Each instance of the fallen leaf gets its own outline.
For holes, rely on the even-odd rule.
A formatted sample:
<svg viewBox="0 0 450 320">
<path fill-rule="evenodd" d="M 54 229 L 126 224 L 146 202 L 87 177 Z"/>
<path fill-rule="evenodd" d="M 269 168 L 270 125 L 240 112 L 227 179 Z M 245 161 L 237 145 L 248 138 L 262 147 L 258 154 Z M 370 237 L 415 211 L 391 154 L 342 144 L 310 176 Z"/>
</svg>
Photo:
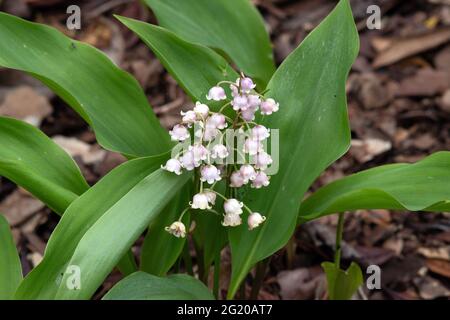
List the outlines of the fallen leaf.
<svg viewBox="0 0 450 320">
<path fill-rule="evenodd" d="M 43 119 L 52 113 L 52 108 L 47 97 L 39 93 L 31 87 L 27 86 L 21 86 L 12 90 L 6 95 L 4 100 L 0 107 L 0 115 L 13 117 L 27 122 L 37 127 L 40 125 Z"/>
<path fill-rule="evenodd" d="M 450 278 L 450 262 L 445 260 L 437 259 L 427 259 L 426 264 L 427 267 L 433 272 L 437 274 L 441 275 L 445 277 Z"/>
<path fill-rule="evenodd" d="M 383 45 L 384 50 L 380 52 L 373 62 L 373 67 L 378 68 L 390 65 L 403 59 L 431 49 L 450 41 L 450 28 L 442 28 L 444 29 L 435 30 L 425 34 L 412 36 L 405 38 L 401 38 L 383 39 L 389 43 Z M 376 40 L 380 42 L 380 39 Z"/>
<path fill-rule="evenodd" d="M 437 280 L 427 276 L 424 277 L 416 278 L 413 281 L 416 286 L 422 299 L 430 300 L 435 299 L 441 297 L 446 297 L 450 296 L 450 291 L 445 287 Z"/>
<path fill-rule="evenodd" d="M 93 146 L 82 141 L 76 138 L 57 135 L 57 136 L 52 137 L 52 140 L 62 148 L 70 155 L 73 157 L 80 157 L 84 164 L 93 164 L 101 162 L 104 158 L 106 154 L 106 151 L 102 149 L 97 149 Z"/>
<path fill-rule="evenodd" d="M 445 246 L 447 247 L 434 248 L 430 248 L 422 247 L 418 248 L 417 252 L 427 258 L 438 259 L 450 261 L 450 246 Z"/>
<path fill-rule="evenodd" d="M 9 223 L 12 227 L 16 226 L 22 223 L 26 220 L 30 218 L 37 212 L 46 206 L 40 201 L 27 194 L 25 194 L 18 189 L 4 199 L 0 204 L 0 210 L 5 216 Z"/>
<path fill-rule="evenodd" d="M 396 95 L 399 96 L 408 96 L 412 97 L 423 96 L 433 96 L 437 94 L 442 93 L 450 86 L 450 73 L 443 71 L 438 71 L 431 68 L 421 68 L 417 73 L 412 76 L 405 79 L 400 82 Z"/>
<path fill-rule="evenodd" d="M 351 155 L 355 157 L 360 163 L 364 163 L 371 160 L 376 156 L 381 154 L 391 149 L 392 145 L 390 141 L 387 141 L 375 138 L 364 139 L 366 140 L 351 139 L 351 147 L 350 151 Z"/>
<path fill-rule="evenodd" d="M 285 271 L 280 272 L 277 277 L 278 284 L 280 285 L 280 294 L 283 299 L 288 300 L 295 300 L 299 299 L 303 300 L 308 299 L 317 299 L 321 297 L 326 287 L 326 279 L 324 274 L 317 266 L 312 268 L 301 268 L 293 270 Z"/>
</svg>

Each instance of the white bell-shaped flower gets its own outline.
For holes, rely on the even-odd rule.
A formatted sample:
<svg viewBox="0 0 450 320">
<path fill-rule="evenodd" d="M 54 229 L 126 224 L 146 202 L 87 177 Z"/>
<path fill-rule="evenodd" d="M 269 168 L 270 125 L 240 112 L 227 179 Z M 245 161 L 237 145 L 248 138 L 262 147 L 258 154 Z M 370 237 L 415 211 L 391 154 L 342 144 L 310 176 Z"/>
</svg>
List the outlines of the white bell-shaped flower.
<svg viewBox="0 0 450 320">
<path fill-rule="evenodd" d="M 259 189 L 259 188 L 268 186 L 270 182 L 269 183 L 269 178 L 265 172 L 260 171 L 256 173 L 256 176 L 254 180 L 252 180 L 252 182 L 251 186 L 254 188 Z"/>
<path fill-rule="evenodd" d="M 261 142 L 258 140 L 254 139 L 251 137 L 252 138 L 247 138 L 244 144 L 243 152 L 247 153 L 252 156 L 255 155 L 263 150 L 263 146 Z"/>
<path fill-rule="evenodd" d="M 198 209 L 202 210 L 211 209 L 211 207 L 209 204 L 209 202 L 208 195 L 204 193 L 199 193 L 195 195 L 194 196 L 192 201 L 190 204 L 192 209 Z"/>
<path fill-rule="evenodd" d="M 195 160 L 194 152 L 191 150 L 187 150 L 180 159 L 181 164 L 186 170 L 190 171 L 199 166 L 201 164 Z"/>
<path fill-rule="evenodd" d="M 227 98 L 225 92 L 223 88 L 219 86 L 213 86 L 209 91 L 206 97 L 209 100 L 219 101 L 224 100 Z"/>
<path fill-rule="evenodd" d="M 248 182 L 248 180 L 246 181 L 242 176 L 240 172 L 241 171 L 235 171 L 231 174 L 230 179 L 230 186 L 235 188 L 239 188 L 241 187 Z"/>
<path fill-rule="evenodd" d="M 261 125 L 257 125 L 251 129 L 251 137 L 259 141 L 262 141 L 266 139 L 270 136 L 270 130 L 265 127 L 266 126 Z"/>
<path fill-rule="evenodd" d="M 178 175 L 181 175 L 182 171 L 182 165 L 179 160 L 175 159 L 171 158 L 173 159 L 169 159 L 164 166 L 162 164 L 161 167 L 162 169 L 167 171 L 172 172 Z"/>
<path fill-rule="evenodd" d="M 244 181 L 248 182 L 250 180 L 254 180 L 256 176 L 256 172 L 254 168 L 254 167 L 249 164 L 245 164 L 240 167 L 239 171 L 244 180 Z"/>
<path fill-rule="evenodd" d="M 196 104 L 193 110 L 201 119 L 206 119 L 209 113 L 209 107 L 205 104 L 200 103 L 202 102 L 196 102 Z"/>
<path fill-rule="evenodd" d="M 242 220 L 240 215 L 238 214 L 225 214 L 224 217 L 224 219 L 222 223 L 223 226 L 228 227 L 226 226 L 233 227 L 238 226 L 242 224 Z"/>
<path fill-rule="evenodd" d="M 258 153 L 255 157 L 255 168 L 262 170 L 265 170 L 273 161 L 270 155 L 263 151 L 263 152 Z"/>
<path fill-rule="evenodd" d="M 233 99 L 231 103 L 235 111 L 244 110 L 246 110 L 249 106 L 249 104 L 247 96 L 245 95 L 239 94 L 241 95 L 236 95 Z"/>
<path fill-rule="evenodd" d="M 248 93 L 256 87 L 256 86 L 251 78 L 247 77 L 245 77 L 241 79 L 238 79 L 240 86 L 241 90 L 246 93 Z"/>
<path fill-rule="evenodd" d="M 262 224 L 266 219 L 267 218 L 261 215 L 261 214 L 257 212 L 252 212 L 248 217 L 247 221 L 249 230 L 252 230 Z"/>
<path fill-rule="evenodd" d="M 209 126 L 214 127 L 221 130 L 227 127 L 227 124 L 226 119 L 224 115 L 219 113 L 213 113 L 208 119 L 206 125 Z"/>
<path fill-rule="evenodd" d="M 197 120 L 197 116 L 195 112 L 191 110 L 190 110 L 186 112 L 180 111 L 182 112 L 180 112 L 182 116 L 182 122 L 188 125 L 188 127 L 191 127 Z"/>
<path fill-rule="evenodd" d="M 221 159 L 227 158 L 229 156 L 229 152 L 225 145 L 221 144 L 216 144 L 212 149 L 211 153 L 211 157 L 214 159 L 218 158 Z"/>
<path fill-rule="evenodd" d="M 194 160 L 196 163 L 200 163 L 202 160 L 206 160 L 208 156 L 209 152 L 207 148 L 204 146 L 200 144 L 195 144 L 195 145 L 188 147 L 190 148 L 188 149 L 192 151 L 194 156 Z"/>
<path fill-rule="evenodd" d="M 218 168 L 213 165 L 206 165 L 201 168 L 200 172 L 201 176 L 199 180 L 209 182 L 207 183 L 212 184 L 216 181 L 220 181 L 221 180 L 220 171 Z"/>
<path fill-rule="evenodd" d="M 279 110 L 279 103 L 277 103 L 274 99 L 270 98 L 261 103 L 260 107 L 261 111 L 261 114 L 265 115 L 269 115 Z"/>
<path fill-rule="evenodd" d="M 212 205 L 214 205 L 216 200 L 216 193 L 212 191 L 205 191 L 204 193 L 207 197 L 208 198 L 208 202 Z"/>
<path fill-rule="evenodd" d="M 242 211 L 243 203 L 235 199 L 229 199 L 224 202 L 224 210 L 226 214 L 233 214 L 238 215 L 242 214 L 243 210 Z"/>
<path fill-rule="evenodd" d="M 174 126 L 172 130 L 169 131 L 170 136 L 173 141 L 183 141 L 189 138 L 190 136 L 188 129 L 185 126 L 178 124 Z"/>
</svg>

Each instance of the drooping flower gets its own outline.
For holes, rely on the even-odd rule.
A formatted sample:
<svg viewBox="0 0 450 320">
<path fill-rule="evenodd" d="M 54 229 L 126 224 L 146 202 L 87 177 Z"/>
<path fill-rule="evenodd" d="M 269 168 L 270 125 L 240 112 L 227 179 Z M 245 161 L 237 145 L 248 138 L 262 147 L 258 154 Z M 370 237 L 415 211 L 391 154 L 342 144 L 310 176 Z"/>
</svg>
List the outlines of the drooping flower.
<svg viewBox="0 0 450 320">
<path fill-rule="evenodd" d="M 250 154 L 248 155 L 255 155 L 262 150 L 263 147 L 260 141 L 252 138 L 247 138 L 244 144 L 243 152 Z"/>
<path fill-rule="evenodd" d="M 222 87 L 218 86 L 213 86 L 209 91 L 206 97 L 209 100 L 219 101 L 224 100 L 226 99 L 226 95 L 224 90 Z"/>
<path fill-rule="evenodd" d="M 223 219 L 222 225 L 225 226 L 233 227 L 238 226 L 242 224 L 242 220 L 240 215 L 238 214 L 225 214 L 224 217 L 224 221 Z"/>
<path fill-rule="evenodd" d="M 249 106 L 248 100 L 247 96 L 240 94 L 241 95 L 236 95 L 233 99 L 231 103 L 235 111 L 244 110 L 246 110 Z"/>
<path fill-rule="evenodd" d="M 209 108 L 207 105 L 203 104 L 200 102 L 196 102 L 196 104 L 193 110 L 201 119 L 206 119 L 209 113 Z"/>
<path fill-rule="evenodd" d="M 183 141 L 189 138 L 190 136 L 188 129 L 185 126 L 178 124 L 173 127 L 173 128 L 169 133 L 173 141 Z"/>
<path fill-rule="evenodd" d="M 243 210 L 242 211 L 243 203 L 235 199 L 229 199 L 224 202 L 224 210 L 226 214 L 233 214 L 238 215 L 242 214 Z"/>
<path fill-rule="evenodd" d="M 216 193 L 211 191 L 205 191 L 204 193 L 207 197 L 208 198 L 208 202 L 212 205 L 214 205 L 216 200 Z"/>
<path fill-rule="evenodd" d="M 263 170 L 267 169 L 268 165 L 272 164 L 273 161 L 270 155 L 263 151 L 263 152 L 258 153 L 255 157 L 255 168 L 262 170 Z"/>
<path fill-rule="evenodd" d="M 239 188 L 241 187 L 248 182 L 244 179 L 239 171 L 235 171 L 231 174 L 230 179 L 230 186 L 235 188 Z"/>
<path fill-rule="evenodd" d="M 199 166 L 201 164 L 197 161 L 195 161 L 195 159 L 194 152 L 191 150 L 187 150 L 183 155 L 180 160 L 181 164 L 186 170 L 190 171 Z"/>
<path fill-rule="evenodd" d="M 211 158 L 215 159 L 218 158 L 223 159 L 228 157 L 229 156 L 229 152 L 226 146 L 222 144 L 216 144 L 212 149 L 211 154 Z"/>
<path fill-rule="evenodd" d="M 184 224 L 180 221 L 174 221 L 170 226 L 166 227 L 165 226 L 165 230 L 176 237 L 180 237 L 184 238 L 186 235 L 186 228 Z"/>
<path fill-rule="evenodd" d="M 180 111 L 182 112 L 180 112 L 182 116 L 182 122 L 188 125 L 188 127 L 191 127 L 197 120 L 197 116 L 195 112 L 191 110 L 190 110 L 186 112 Z"/>
<path fill-rule="evenodd" d="M 262 141 L 266 139 L 270 136 L 270 130 L 265 127 L 266 126 L 261 125 L 257 125 L 251 129 L 251 137 L 259 141 Z"/>
<path fill-rule="evenodd" d="M 233 98 L 239 94 L 238 85 L 239 84 L 233 85 L 235 84 L 231 84 L 230 87 L 231 93 Z"/>
<path fill-rule="evenodd" d="M 255 115 L 256 109 L 250 107 L 245 110 L 242 110 L 241 113 L 241 117 L 246 121 L 253 121 L 255 119 Z"/>
<path fill-rule="evenodd" d="M 209 126 L 207 126 L 204 130 L 203 136 L 203 140 L 209 142 L 207 141 L 212 141 L 213 139 L 217 137 L 217 136 L 220 132 L 217 128 Z"/>
<path fill-rule="evenodd" d="M 249 164 L 245 164 L 240 167 L 239 171 L 243 179 L 247 182 L 250 180 L 251 180 L 255 179 L 256 175 L 256 171 L 255 171 L 254 167 Z"/>
<path fill-rule="evenodd" d="M 200 171 L 201 175 L 200 180 L 208 182 L 209 184 L 213 184 L 216 181 L 220 181 L 221 179 L 220 170 L 219 170 L 213 165 L 206 165 L 202 167 Z"/>
<path fill-rule="evenodd" d="M 181 175 L 182 171 L 182 166 L 179 160 L 175 159 L 171 158 L 173 159 L 169 159 L 164 166 L 162 164 L 161 167 L 162 169 L 168 171 L 168 172 L 172 172 L 178 175 Z"/>
<path fill-rule="evenodd" d="M 240 87 L 243 92 L 248 93 L 256 87 L 256 85 L 254 84 L 252 79 L 247 77 L 245 77 L 241 79 L 238 79 L 240 86 Z"/>
<path fill-rule="evenodd" d="M 261 103 L 260 107 L 261 111 L 261 114 L 266 115 L 270 115 L 275 112 L 277 112 L 279 109 L 279 103 L 277 103 L 274 99 L 270 98 Z"/>
<path fill-rule="evenodd" d="M 190 150 L 192 151 L 194 156 L 194 160 L 196 163 L 200 163 L 202 160 L 206 160 L 209 153 L 208 149 L 204 146 L 200 144 L 195 144 L 194 146 L 190 146 L 189 149 Z"/>
<path fill-rule="evenodd" d="M 254 180 L 252 180 L 252 182 L 251 186 L 254 188 L 259 189 L 259 188 L 268 186 L 270 182 L 269 183 L 269 178 L 265 172 L 261 171 L 260 171 L 256 173 L 256 176 Z"/>
<path fill-rule="evenodd" d="M 211 115 L 207 120 L 206 126 L 210 126 L 221 130 L 227 127 L 227 124 L 226 119 L 224 115 L 219 113 L 215 113 Z"/>
<path fill-rule="evenodd" d="M 249 108 L 254 108 L 255 112 L 257 110 L 261 103 L 261 100 L 259 96 L 257 95 L 249 95 L 247 96 Z"/>
<path fill-rule="evenodd" d="M 196 209 L 204 210 L 209 209 L 211 209 L 211 206 L 209 204 L 209 199 L 207 194 L 203 193 L 199 193 L 195 195 L 194 195 L 193 199 L 191 203 L 191 208 Z"/>
<path fill-rule="evenodd" d="M 261 214 L 257 212 L 252 212 L 248 217 L 247 221 L 249 229 L 250 230 L 252 230 L 257 227 L 261 224 L 266 220 L 266 217 L 262 216 Z"/>
</svg>

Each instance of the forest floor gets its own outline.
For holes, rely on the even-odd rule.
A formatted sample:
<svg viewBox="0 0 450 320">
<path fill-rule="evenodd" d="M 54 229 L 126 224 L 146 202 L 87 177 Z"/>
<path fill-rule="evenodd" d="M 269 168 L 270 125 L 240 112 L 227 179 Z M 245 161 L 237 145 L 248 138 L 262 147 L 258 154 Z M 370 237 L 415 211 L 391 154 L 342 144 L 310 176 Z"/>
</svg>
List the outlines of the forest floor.
<svg viewBox="0 0 450 320">
<path fill-rule="evenodd" d="M 414 162 L 436 151 L 450 149 L 450 0 L 360 0 L 351 2 L 360 34 L 361 50 L 347 82 L 348 106 L 352 132 L 351 150 L 326 171 L 314 184 L 311 190 L 345 175 L 387 163 Z M 450 292 L 450 215 L 446 213 L 415 213 L 380 210 L 362 210 L 346 214 L 344 233 L 343 264 L 355 261 L 365 268 L 373 263 L 381 267 L 382 290 L 364 290 L 357 298 L 382 299 L 449 299 Z M 137 1 L 79 1 L 82 9 L 82 29 L 74 33 L 65 28 L 66 8 L 71 2 L 62 0 L 2 0 L 0 10 L 55 27 L 70 36 L 93 45 L 102 50 L 117 64 L 135 76 L 144 89 L 162 124 L 169 129 L 179 120 L 179 111 L 193 104 L 145 45 L 133 34 L 113 19 L 113 13 L 157 23 L 152 13 Z M 93 184 L 101 177 L 125 160 L 121 155 L 102 150 L 96 142 L 94 134 L 74 111 L 40 83 L 21 73 L 0 68 L 0 114 L 31 121 L 70 153 L 76 160 L 89 183 Z M 276 253 L 269 263 L 269 271 L 260 294 L 259 299 L 322 299 L 325 295 L 325 278 L 320 266 L 321 261 L 332 260 L 337 216 L 330 216 L 299 227 L 290 243 L 294 255 L 289 255 L 284 248 Z M 12 226 L 25 274 L 41 260 L 47 241 L 59 218 L 40 202 L 5 179 L 0 179 L 0 212 L 4 213 Z M 263 14 L 272 39 L 277 65 L 281 62 L 324 17 L 334 6 L 335 0 L 253 0 Z M 373 4 L 379 5 L 382 13 L 382 30 L 369 30 L 366 25 L 367 7 Z M 98 293 L 98 298 L 119 279 L 119 274 L 112 274 Z M 141 240 L 133 248 L 138 258 Z M 227 280 L 229 268 L 225 268 L 223 284 Z M 229 264 L 229 253 L 224 252 L 224 260 Z"/>
</svg>

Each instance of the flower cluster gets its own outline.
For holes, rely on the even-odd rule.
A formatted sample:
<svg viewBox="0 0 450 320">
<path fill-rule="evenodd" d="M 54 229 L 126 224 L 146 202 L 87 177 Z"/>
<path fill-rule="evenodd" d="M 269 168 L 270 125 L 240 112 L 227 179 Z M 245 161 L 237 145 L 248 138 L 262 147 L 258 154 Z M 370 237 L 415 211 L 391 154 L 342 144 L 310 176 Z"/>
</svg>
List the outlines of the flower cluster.
<svg viewBox="0 0 450 320">
<path fill-rule="evenodd" d="M 208 105 L 197 101 L 192 111 L 181 112 L 182 122 L 178 124 L 169 132 L 172 140 L 182 143 L 190 142 L 188 146 L 168 160 L 161 168 L 179 175 L 185 170 L 190 171 L 194 170 L 199 183 L 199 190 L 177 221 L 165 229 L 176 237 L 184 237 L 186 233 L 186 228 L 181 221 L 184 213 L 191 209 L 205 210 L 220 214 L 213 209 L 217 195 L 224 199 L 222 225 L 232 227 L 242 224 L 241 216 L 245 209 L 249 214 L 247 220 L 249 231 L 255 228 L 265 221 L 265 217 L 258 213 L 251 210 L 242 202 L 236 199 L 236 189 L 248 184 L 253 188 L 261 188 L 269 185 L 269 178 L 265 171 L 272 163 L 272 158 L 264 149 L 264 142 L 270 135 L 270 129 L 254 122 L 256 111 L 260 111 L 261 115 L 269 115 L 279 110 L 279 104 L 271 98 L 266 99 L 254 90 L 256 86 L 252 79 L 242 74 L 235 82 L 222 81 L 210 89 L 206 97 L 208 101 L 226 101 L 218 112 L 212 112 Z M 225 131 L 230 129 L 240 133 L 245 134 L 242 146 L 237 148 L 224 142 Z M 223 179 L 227 181 L 227 197 L 214 190 L 215 184 Z M 236 154 L 242 160 L 240 164 L 229 163 L 230 158 L 234 159 Z M 227 107 L 233 110 L 234 118 L 224 115 Z M 228 84 L 230 97 L 227 96 L 224 86 Z M 211 185 L 205 188 L 205 184 Z"/>
</svg>

